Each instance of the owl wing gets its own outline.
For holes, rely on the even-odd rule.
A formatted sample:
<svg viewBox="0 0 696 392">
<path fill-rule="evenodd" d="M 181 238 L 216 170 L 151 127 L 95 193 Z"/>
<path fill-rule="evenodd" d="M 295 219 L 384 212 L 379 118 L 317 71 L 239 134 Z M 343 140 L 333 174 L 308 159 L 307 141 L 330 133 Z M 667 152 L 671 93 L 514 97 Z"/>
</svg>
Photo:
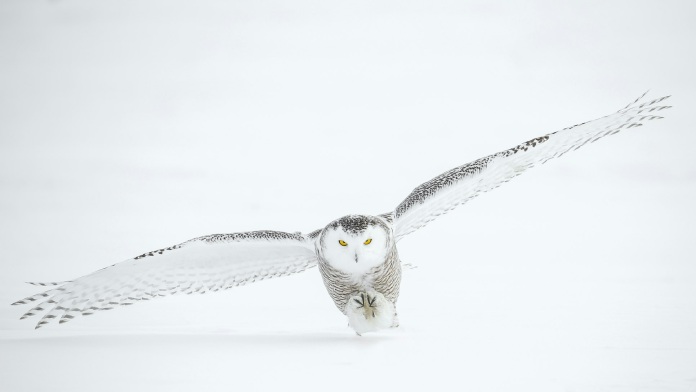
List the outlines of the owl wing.
<svg viewBox="0 0 696 392">
<path fill-rule="evenodd" d="M 53 320 L 64 323 L 79 315 L 89 315 L 101 310 L 108 310 L 120 305 L 130 305 L 136 302 L 179 293 L 202 293 L 227 289 L 269 278 L 289 275 L 303 271 L 317 265 L 313 241 L 299 233 L 289 233 L 274 231 L 256 231 L 242 233 L 209 235 L 193 239 L 181 244 L 143 254 L 68 282 L 52 283 L 31 283 L 35 285 L 52 286 L 48 290 L 13 303 L 15 306 L 38 301 L 39 303 L 23 315 L 22 319 L 43 313 L 35 328 L 39 328 Z"/>
<path fill-rule="evenodd" d="M 424 226 L 437 217 L 472 199 L 480 194 L 496 188 L 529 169 L 606 136 L 611 135 L 623 130 L 641 126 L 646 121 L 663 118 L 654 114 L 669 107 L 661 103 L 670 96 L 649 100 L 643 95 L 619 111 L 601 118 L 576 125 L 533 139 L 511 148 L 476 160 L 448 171 L 417 187 L 388 216 L 393 220 L 395 236 L 397 240 Z"/>
</svg>

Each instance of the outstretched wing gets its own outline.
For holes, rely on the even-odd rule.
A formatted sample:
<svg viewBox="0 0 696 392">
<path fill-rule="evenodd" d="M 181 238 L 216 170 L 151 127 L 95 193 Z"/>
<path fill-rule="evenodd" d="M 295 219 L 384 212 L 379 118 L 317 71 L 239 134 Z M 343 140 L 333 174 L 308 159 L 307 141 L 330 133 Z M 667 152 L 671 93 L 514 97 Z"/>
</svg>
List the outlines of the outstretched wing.
<svg viewBox="0 0 696 392">
<path fill-rule="evenodd" d="M 35 327 L 39 328 L 53 320 L 64 323 L 79 315 L 89 315 L 100 310 L 108 310 L 120 305 L 130 305 L 139 301 L 180 293 L 202 293 L 227 289 L 264 279 L 297 273 L 317 265 L 313 241 L 299 233 L 292 234 L 274 231 L 257 231 L 242 233 L 209 235 L 193 239 L 178 245 L 146 253 L 68 282 L 37 284 L 55 287 L 12 304 L 20 305 L 38 301 L 41 302 L 23 315 L 22 319 L 46 312 Z"/>
<path fill-rule="evenodd" d="M 670 107 L 660 104 L 669 96 L 647 101 L 643 95 L 616 113 L 536 138 L 504 151 L 484 157 L 446 172 L 419 186 L 391 213 L 394 224 L 395 235 L 397 240 L 422 227 L 439 216 L 470 200 L 482 193 L 494 189 L 528 169 L 595 141 L 605 136 L 614 134 L 622 130 L 640 126 L 646 121 L 663 118 L 654 114 Z"/>
</svg>

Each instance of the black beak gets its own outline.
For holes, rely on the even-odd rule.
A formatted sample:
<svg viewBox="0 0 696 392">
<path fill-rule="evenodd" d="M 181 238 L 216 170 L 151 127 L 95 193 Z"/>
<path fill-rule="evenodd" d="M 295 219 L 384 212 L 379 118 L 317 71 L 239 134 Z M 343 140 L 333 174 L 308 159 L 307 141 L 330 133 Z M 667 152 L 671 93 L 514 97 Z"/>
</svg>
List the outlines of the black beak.
<svg viewBox="0 0 696 392">
<path fill-rule="evenodd" d="M 358 256 L 356 252 L 355 257 L 355 261 L 357 264 L 358 260 Z"/>
</svg>

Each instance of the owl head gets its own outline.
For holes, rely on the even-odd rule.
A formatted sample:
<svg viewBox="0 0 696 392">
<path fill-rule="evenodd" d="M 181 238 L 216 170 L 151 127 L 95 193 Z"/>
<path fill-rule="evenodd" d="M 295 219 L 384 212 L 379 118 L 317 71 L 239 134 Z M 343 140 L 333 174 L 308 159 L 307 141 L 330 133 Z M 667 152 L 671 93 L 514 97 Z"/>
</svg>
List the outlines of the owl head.
<svg viewBox="0 0 696 392">
<path fill-rule="evenodd" d="M 366 273 L 372 268 L 381 264 L 385 261 L 390 249 L 395 245 L 391 227 L 383 218 L 375 216 L 357 215 L 348 215 L 331 222 L 322 231 L 318 249 L 322 257 L 333 267 L 344 272 L 355 274 Z"/>
</svg>

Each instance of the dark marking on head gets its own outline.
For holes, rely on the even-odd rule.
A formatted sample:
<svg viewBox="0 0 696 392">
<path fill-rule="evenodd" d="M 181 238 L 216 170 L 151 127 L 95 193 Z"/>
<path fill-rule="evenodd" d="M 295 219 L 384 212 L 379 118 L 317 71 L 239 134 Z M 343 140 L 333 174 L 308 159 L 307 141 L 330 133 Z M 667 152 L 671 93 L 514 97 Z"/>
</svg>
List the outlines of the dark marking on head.
<svg viewBox="0 0 696 392">
<path fill-rule="evenodd" d="M 339 227 L 349 234 L 356 235 L 363 233 L 369 226 L 378 226 L 385 230 L 386 233 L 391 233 L 391 227 L 385 222 L 384 218 L 376 216 L 360 215 L 347 215 L 328 224 L 325 228 L 321 230 L 321 239 L 320 237 L 321 248 L 325 248 L 326 246 L 324 234 L 328 229 L 337 230 Z"/>
<path fill-rule="evenodd" d="M 336 229 L 340 226 L 345 232 L 355 235 L 362 233 L 369 227 L 374 225 L 382 227 L 389 232 L 389 228 L 385 222 L 379 217 L 363 215 L 347 215 L 336 220 L 327 225 L 327 228 Z"/>
</svg>

